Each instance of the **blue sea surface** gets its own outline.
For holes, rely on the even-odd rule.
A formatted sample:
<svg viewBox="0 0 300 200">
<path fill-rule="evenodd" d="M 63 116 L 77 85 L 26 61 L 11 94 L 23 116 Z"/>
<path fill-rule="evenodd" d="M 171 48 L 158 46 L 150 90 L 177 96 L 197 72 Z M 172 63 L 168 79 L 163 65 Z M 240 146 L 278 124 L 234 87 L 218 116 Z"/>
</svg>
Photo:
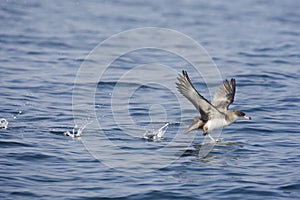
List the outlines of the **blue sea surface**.
<svg viewBox="0 0 300 200">
<path fill-rule="evenodd" d="M 44 1 L 32 0 L 26 1 L 2 0 L 0 5 L 0 117 L 8 121 L 8 128 L 0 128 L 0 199 L 263 199 L 300 199 L 300 98 L 299 94 L 300 62 L 300 2 L 291 0 L 281 1 L 199 1 L 195 0 L 181 1 L 164 0 L 160 1 Z M 182 133 L 199 113 L 176 89 L 177 75 L 183 70 L 187 70 L 198 91 L 210 100 L 214 92 L 224 79 L 236 78 L 237 84 L 235 100 L 230 108 L 243 110 L 246 114 L 252 117 L 252 121 L 239 121 L 221 130 L 222 141 L 214 145 L 198 131 L 186 135 Z M 163 139 L 143 139 L 144 134 L 154 132 L 169 122 Z M 81 137 L 74 138 L 65 136 L 66 131 L 73 132 L 83 131 Z M 194 51 L 193 41 L 204 47 Z M 166 48 L 176 49 L 177 53 Z M 110 63 L 108 58 L 114 58 Z"/>
</svg>

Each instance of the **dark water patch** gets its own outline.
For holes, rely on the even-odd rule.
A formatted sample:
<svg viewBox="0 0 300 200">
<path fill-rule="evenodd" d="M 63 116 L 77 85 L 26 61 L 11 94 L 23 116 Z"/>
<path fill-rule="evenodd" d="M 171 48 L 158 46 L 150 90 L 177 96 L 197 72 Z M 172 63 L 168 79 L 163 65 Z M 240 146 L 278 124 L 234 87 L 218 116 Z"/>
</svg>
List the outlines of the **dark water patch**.
<svg viewBox="0 0 300 200">
<path fill-rule="evenodd" d="M 20 142 L 11 140 L 0 140 L 0 147 L 5 148 L 9 148 L 24 147 L 31 147 L 33 146 L 24 142 Z"/>
<path fill-rule="evenodd" d="M 300 189 L 300 184 L 290 184 L 288 185 L 280 186 L 279 189 L 285 190 L 289 190 L 287 191 L 292 190 L 299 191 Z"/>
<path fill-rule="evenodd" d="M 231 198 L 238 197 L 242 194 L 245 195 L 245 199 L 250 199 L 254 197 L 260 198 L 265 197 L 272 197 L 276 196 L 277 198 L 282 197 L 283 197 L 279 192 L 273 191 L 270 189 L 264 189 L 266 190 L 245 186 L 247 187 L 237 187 L 233 189 L 227 190 L 229 191 L 224 192 L 224 195 L 229 195 L 230 197 Z M 251 198 L 247 198 L 247 196 L 250 197 L 249 195 L 251 195 Z"/>
<path fill-rule="evenodd" d="M 276 59 L 272 61 L 274 64 L 282 64 L 287 65 L 291 64 L 291 62 L 286 60 L 284 60 L 280 59 L 282 60 Z"/>
<path fill-rule="evenodd" d="M 242 56 L 249 58 L 275 58 L 279 57 L 275 54 L 269 54 L 263 53 L 265 54 L 260 53 L 262 54 L 255 53 L 243 52 L 239 52 L 239 55 Z"/>
<path fill-rule="evenodd" d="M 13 191 L 15 192 L 11 192 L 10 195 L 13 196 L 14 196 L 14 198 L 20 197 L 21 198 L 27 198 L 25 197 L 32 198 L 42 198 L 42 197 L 41 195 L 37 195 L 37 194 L 33 192 L 23 191 Z"/>
<path fill-rule="evenodd" d="M 60 40 L 54 41 L 54 40 L 50 38 L 49 37 L 47 41 L 43 41 L 36 44 L 40 47 L 44 47 L 56 49 L 68 49 L 73 48 L 73 46 L 69 44 L 65 43 L 67 42 L 63 42 Z"/>
<path fill-rule="evenodd" d="M 181 193 L 177 192 L 164 192 L 157 190 L 153 190 L 155 191 L 151 191 L 145 194 L 132 195 L 125 198 L 123 199 L 128 199 L 132 200 L 139 199 L 154 199 L 156 198 L 167 199 L 165 200 L 170 199 L 168 200 L 175 199 L 187 199 L 185 198 L 192 199 L 198 199 L 198 198 L 190 196 L 191 195 L 182 195 Z"/>
<path fill-rule="evenodd" d="M 58 159 L 53 155 L 50 155 L 45 153 L 25 152 L 27 151 L 20 153 L 9 153 L 9 155 L 15 158 L 15 159 L 27 161 L 31 161 L 33 162 L 39 160 L 47 160 L 53 158 L 54 160 Z"/>
</svg>

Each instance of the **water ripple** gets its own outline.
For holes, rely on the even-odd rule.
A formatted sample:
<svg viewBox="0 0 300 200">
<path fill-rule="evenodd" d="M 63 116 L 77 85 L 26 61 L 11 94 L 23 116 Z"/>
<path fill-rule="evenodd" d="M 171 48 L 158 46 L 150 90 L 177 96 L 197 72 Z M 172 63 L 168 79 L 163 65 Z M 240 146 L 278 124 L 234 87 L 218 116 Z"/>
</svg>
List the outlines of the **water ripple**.
<svg viewBox="0 0 300 200">
<path fill-rule="evenodd" d="M 132 2 L 126 1 L 84 2 L 80 1 L 43 2 L 33 1 L 2 1 L 0 8 L 1 29 L 0 38 L 0 76 L 1 90 L 0 119 L 5 118 L 10 124 L 6 129 L 0 128 L 0 199 L 7 199 L 234 199 L 299 199 L 300 182 L 299 177 L 299 126 L 299 85 L 300 65 L 298 20 L 299 16 L 299 5 L 293 1 L 240 1 L 233 4 L 221 1 L 202 2 L 193 0 L 189 1 Z M 203 45 L 216 64 L 224 80 L 234 76 L 238 82 L 235 101 L 230 108 L 243 110 L 253 118 L 251 122 L 241 121 L 223 129 L 222 139 L 205 157 L 200 151 L 213 144 L 206 143 L 201 132 L 181 133 L 198 113 L 191 104 L 178 93 L 175 86 L 176 76 L 166 73 L 161 75 L 158 67 L 152 70 L 152 66 L 166 66 L 178 73 L 184 69 L 188 70 L 200 93 L 208 96 L 208 90 L 217 88 L 218 84 L 206 84 L 187 60 L 160 49 L 148 48 L 126 53 L 111 63 L 97 83 L 93 83 L 88 76 L 84 82 L 77 85 L 83 88 L 82 97 L 86 88 L 96 87 L 95 104 L 90 106 L 97 116 L 96 125 L 103 129 L 93 128 L 87 117 L 81 120 L 87 125 L 80 138 L 65 137 L 64 132 L 83 127 L 74 123 L 72 96 L 76 74 L 82 63 L 101 67 L 98 57 L 86 58 L 100 42 L 121 31 L 144 26 L 167 27 L 184 33 Z M 143 140 L 144 133 L 163 126 L 167 122 L 171 122 L 161 140 Z M 95 148 L 102 149 L 99 153 L 103 159 L 96 159 L 85 143 L 85 139 L 95 139 Z M 125 74 L 145 65 L 149 67 L 128 81 L 119 81 Z M 119 166 L 132 167 L 135 171 L 123 171 L 104 162 L 114 160 Z M 112 101 L 113 95 L 134 91 L 128 98 Z M 174 45 L 183 52 L 189 50 L 189 46 L 174 40 Z M 154 171 L 142 171 L 154 164 L 159 165 L 171 161 Z M 131 44 L 117 44 L 109 47 L 113 56 L 115 48 L 123 48 Z M 142 78 L 154 77 L 151 83 L 141 83 Z M 109 145 L 117 147 L 119 151 L 107 151 Z M 148 163 L 135 168 L 144 159 L 148 159 Z M 113 108 L 118 111 L 117 120 Z M 124 129 L 132 130 L 129 135 Z M 166 87 L 166 80 L 172 86 Z"/>
</svg>

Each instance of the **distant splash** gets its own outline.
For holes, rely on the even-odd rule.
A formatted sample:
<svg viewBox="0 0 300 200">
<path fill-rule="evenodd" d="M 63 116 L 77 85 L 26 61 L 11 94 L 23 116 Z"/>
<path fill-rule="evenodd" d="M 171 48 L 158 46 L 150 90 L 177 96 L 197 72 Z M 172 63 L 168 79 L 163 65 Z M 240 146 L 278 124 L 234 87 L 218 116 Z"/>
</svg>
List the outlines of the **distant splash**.
<svg viewBox="0 0 300 200">
<path fill-rule="evenodd" d="M 92 123 L 92 121 L 88 121 L 86 122 L 81 126 L 78 128 L 78 127 L 76 124 L 72 130 L 72 132 L 68 131 L 64 132 L 64 135 L 67 136 L 74 138 L 78 138 L 82 136 L 83 135 L 83 131 L 86 127 L 88 125 Z"/>
<path fill-rule="evenodd" d="M 170 124 L 170 122 L 168 122 L 165 124 L 160 128 L 156 130 L 157 129 L 152 129 L 151 131 L 147 130 L 145 134 L 143 136 L 144 139 L 149 140 L 161 140 L 163 137 L 167 129 Z"/>
<path fill-rule="evenodd" d="M 8 124 L 9 124 L 7 120 L 5 118 L 1 118 L 0 121 L 0 128 L 3 129 L 7 129 L 8 128 Z"/>
<path fill-rule="evenodd" d="M 143 138 L 147 140 L 154 140 L 152 141 L 162 140 L 164 135 L 168 128 L 168 126 L 172 124 L 171 122 L 168 122 L 158 129 L 154 129 L 148 130 L 144 133 Z M 79 138 L 83 136 L 83 132 L 87 125 L 91 124 L 92 122 L 93 121 L 89 121 L 80 126 L 79 128 L 76 124 L 74 127 L 72 130 L 73 131 L 66 131 L 62 134 L 65 136 L 71 137 L 74 138 Z M 176 125 L 176 122 L 175 123 Z"/>
</svg>

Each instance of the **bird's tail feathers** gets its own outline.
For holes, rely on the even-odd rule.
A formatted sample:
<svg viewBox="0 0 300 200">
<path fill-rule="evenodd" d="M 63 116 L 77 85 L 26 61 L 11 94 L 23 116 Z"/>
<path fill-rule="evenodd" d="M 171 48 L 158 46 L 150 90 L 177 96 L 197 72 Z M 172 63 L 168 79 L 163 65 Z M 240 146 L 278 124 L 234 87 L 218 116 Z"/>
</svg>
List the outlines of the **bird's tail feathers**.
<svg viewBox="0 0 300 200">
<path fill-rule="evenodd" d="M 182 133 L 186 134 L 194 130 L 197 130 L 203 127 L 204 123 L 200 118 L 201 117 L 195 117 L 194 120 L 194 122 Z"/>
</svg>

